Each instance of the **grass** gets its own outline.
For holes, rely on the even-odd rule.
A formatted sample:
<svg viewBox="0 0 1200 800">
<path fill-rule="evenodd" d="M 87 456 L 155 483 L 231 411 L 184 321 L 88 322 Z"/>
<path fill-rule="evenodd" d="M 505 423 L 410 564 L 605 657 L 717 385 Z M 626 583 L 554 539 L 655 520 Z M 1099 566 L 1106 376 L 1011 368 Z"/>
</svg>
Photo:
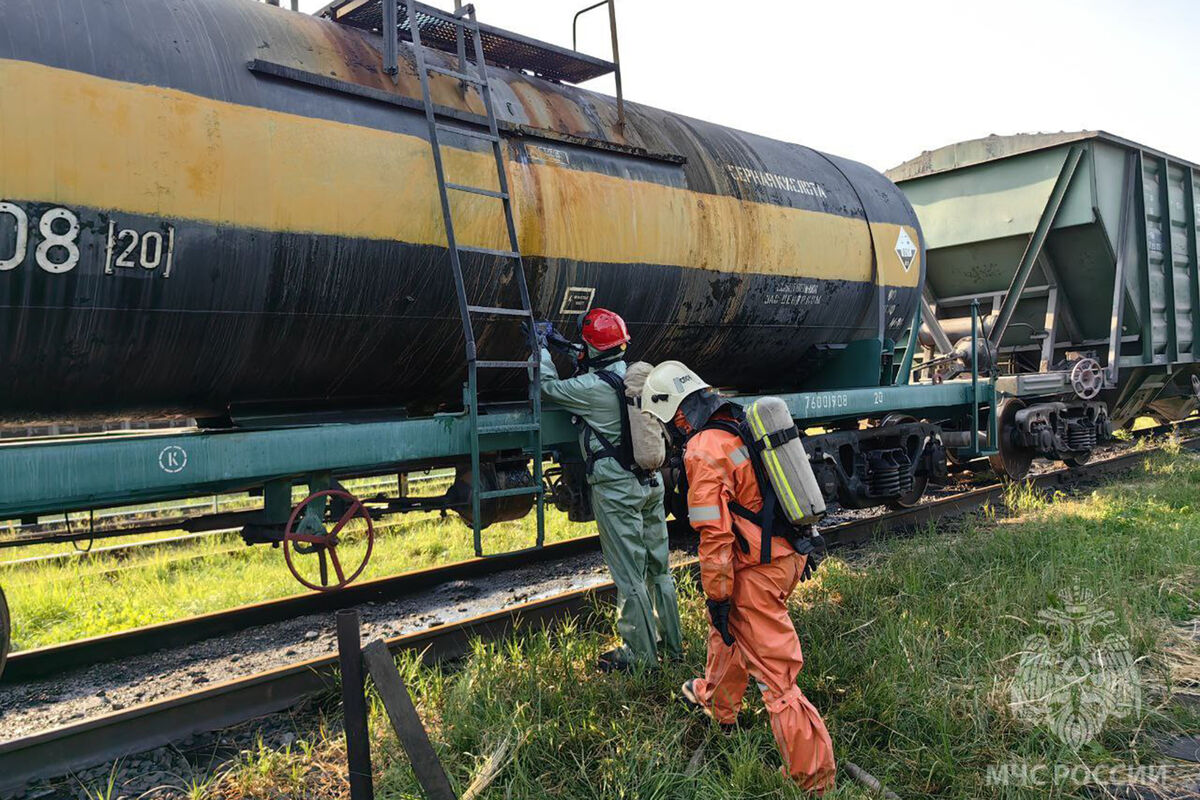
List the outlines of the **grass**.
<svg viewBox="0 0 1200 800">
<path fill-rule="evenodd" d="M 118 561 L 110 557 L 80 558 L 0 568 L 0 584 L 5 590 L 12 615 L 14 651 L 49 645 L 304 592 L 288 570 L 281 551 L 264 544 L 247 548 L 235 533 L 165 548 L 144 548 Z M 401 516 L 386 525 L 377 525 L 375 549 L 361 581 L 470 558 L 474 555 L 470 529 L 454 514 L 421 513 Z M 497 523 L 484 531 L 485 552 L 496 553 L 532 546 L 535 537 L 528 521 Z M 548 509 L 545 540 L 551 542 L 594 533 L 594 526 L 570 523 L 564 514 Z M 427 485 L 422 493 L 441 493 L 446 485 Z M 4 552 L 7 559 L 30 555 L 17 549 Z"/>
<path fill-rule="evenodd" d="M 995 515 L 883 543 L 852 560 L 833 558 L 793 596 L 792 611 L 807 655 L 800 686 L 826 717 L 839 759 L 857 762 L 902 797 L 1027 799 L 1089 796 L 1086 788 L 1069 783 L 1048 786 L 988 785 L 988 769 L 1007 764 L 1094 766 L 1162 764 L 1153 746 L 1156 737 L 1200 730 L 1200 704 L 1177 703 L 1178 694 L 1200 695 L 1200 642 L 1180 632 L 1200 618 L 1200 458 L 1184 451 L 1154 456 L 1140 472 L 1082 496 L 1058 497 L 1052 505 L 1033 493 L 1014 493 L 1015 516 Z M 500 742 L 520 742 L 484 798 L 791 798 L 801 794 L 778 773 L 779 760 L 758 695 L 752 688 L 739 730 L 728 738 L 682 707 L 675 694 L 681 682 L 702 669 L 705 616 L 697 587 L 686 581 L 681 588 L 688 660 L 657 673 L 601 677 L 590 665 L 611 639 L 602 632 L 570 627 L 490 644 L 477 642 L 470 656 L 454 668 L 424 668 L 408 657 L 398 662 L 453 782 L 460 792 Z M 1112 613 L 1111 631 L 1126 638 L 1140 672 L 1143 700 L 1136 714 L 1110 720 L 1098 736 L 1075 751 L 1050 731 L 1013 716 L 1009 693 L 1027 638 L 1039 625 L 1037 614 L 1077 588 L 1093 592 L 1095 607 Z M 321 722 L 323 731 L 284 751 L 251 750 L 208 787 L 208 798 L 346 798 L 343 745 L 335 715 Z M 418 798 L 419 790 L 376 698 L 371 699 L 377 798 Z M 834 800 L 870 797 L 842 774 Z"/>
</svg>

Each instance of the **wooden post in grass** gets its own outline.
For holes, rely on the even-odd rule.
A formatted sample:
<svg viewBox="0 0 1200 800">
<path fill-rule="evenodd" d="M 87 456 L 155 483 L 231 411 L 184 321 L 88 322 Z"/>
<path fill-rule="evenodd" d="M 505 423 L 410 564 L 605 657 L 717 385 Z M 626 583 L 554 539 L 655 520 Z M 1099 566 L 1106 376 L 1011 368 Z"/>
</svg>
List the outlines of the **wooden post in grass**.
<svg viewBox="0 0 1200 800">
<path fill-rule="evenodd" d="M 351 800 L 373 800 L 373 783 L 363 671 L 360 632 L 360 619 L 357 610 L 346 609 L 337 611 L 336 623 L 339 658 L 342 677 L 342 693 L 349 779 Z"/>
<path fill-rule="evenodd" d="M 418 781 L 428 800 L 456 800 L 456 797 L 403 681 L 397 670 L 391 654 L 384 642 L 377 639 L 362 650 L 363 658 L 381 697 L 392 726 L 409 758 Z"/>
</svg>

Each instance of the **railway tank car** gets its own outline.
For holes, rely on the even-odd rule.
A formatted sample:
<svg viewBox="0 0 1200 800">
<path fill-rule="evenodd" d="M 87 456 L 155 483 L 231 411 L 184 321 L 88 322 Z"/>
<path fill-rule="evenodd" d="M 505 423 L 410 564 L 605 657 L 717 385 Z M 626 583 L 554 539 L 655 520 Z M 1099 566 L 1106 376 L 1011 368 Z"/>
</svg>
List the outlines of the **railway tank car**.
<svg viewBox="0 0 1200 800">
<path fill-rule="evenodd" d="M 461 404 L 463 343 L 420 87 L 410 48 L 402 46 L 399 76 L 385 75 L 380 34 L 352 26 L 362 3 L 338 3 L 321 19 L 246 0 L 5 0 L 0 43 L 0 351 L 0 418 L 27 423 L 64 418 L 173 415 L 219 419 L 246 413 L 391 407 L 421 412 Z M 613 98 L 493 65 L 490 74 L 526 274 L 536 315 L 566 324 L 592 304 L 620 309 L 633 328 L 633 358 L 686 360 L 715 384 L 743 391 L 782 391 L 876 382 L 887 345 L 903 336 L 922 287 L 920 226 L 905 196 L 884 176 L 857 162 L 630 103 L 620 121 Z M 502 217 L 489 197 L 454 197 L 459 241 L 493 251 L 507 248 Z M 442 138 L 449 180 L 481 186 L 496 181 L 489 145 L 467 135 Z M 468 289 L 485 305 L 512 304 L 492 256 L 463 256 Z M 433 100 L 450 113 L 481 114 L 480 93 L 445 75 L 432 75 Z M 476 333 L 518 353 L 522 338 L 495 320 Z M 482 398 L 504 398 L 516 391 L 502 376 L 480 384 Z M 452 56 L 430 51 L 430 62 L 453 67 Z M 837 365 L 849 350 L 858 370 Z"/>
</svg>

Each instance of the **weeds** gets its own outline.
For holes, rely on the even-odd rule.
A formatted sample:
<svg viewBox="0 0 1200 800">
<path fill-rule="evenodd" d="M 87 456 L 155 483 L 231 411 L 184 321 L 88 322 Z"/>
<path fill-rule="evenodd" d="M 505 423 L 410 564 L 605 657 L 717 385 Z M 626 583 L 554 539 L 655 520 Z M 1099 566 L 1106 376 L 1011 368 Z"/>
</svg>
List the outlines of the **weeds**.
<svg viewBox="0 0 1200 800">
<path fill-rule="evenodd" d="M 909 538 L 892 538 L 853 562 L 832 557 L 794 596 L 793 613 L 807 657 L 799 685 L 827 719 L 839 758 L 860 764 L 901 797 L 1028 799 L 1087 795 L 1087 786 L 992 786 L 987 776 L 998 764 L 1059 763 L 1090 769 L 1156 763 L 1155 737 L 1200 729 L 1200 708 L 1178 698 L 1196 690 L 1200 645 L 1190 634 L 1200 608 L 1200 501 L 1200 461 L 1183 451 L 1175 457 L 1155 456 L 1141 474 L 1079 497 L 1058 497 L 1054 504 L 1020 489 L 1012 497 L 1020 516 L 975 521 Z M 737 731 L 728 737 L 678 703 L 678 686 L 703 668 L 706 623 L 699 589 L 687 579 L 680 587 L 688 659 L 658 671 L 603 677 L 591 669 L 595 655 L 611 643 L 604 629 L 571 626 L 492 643 L 475 642 L 468 657 L 455 668 L 425 668 L 410 654 L 398 664 L 456 787 L 467 787 L 500 741 L 521 741 L 481 798 L 797 798 L 802 796 L 779 772 L 780 762 L 761 701 L 752 686 Z M 1037 615 L 1077 587 L 1087 588 L 1096 607 L 1112 613 L 1112 630 L 1126 639 L 1143 677 L 1145 701 L 1133 717 L 1111 719 L 1096 738 L 1075 751 L 1048 729 L 1014 716 L 1009 693 L 1026 640 L 1042 623 Z M 378 797 L 419 797 L 414 778 L 375 700 L 371 708 Z M 872 797 L 843 776 L 831 799 Z M 315 749 L 324 753 L 339 746 L 334 736 Z"/>
<path fill-rule="evenodd" d="M 826 718 L 838 758 L 859 764 L 903 798 L 1000 798 L 1089 797 L 1096 785 L 992 785 L 997 765 L 1062 764 L 1081 771 L 1162 764 L 1156 742 L 1200 729 L 1200 638 L 1200 460 L 1188 451 L 1153 456 L 1139 472 L 1080 496 L 1058 496 L 1053 504 L 1023 489 L 1012 489 L 1009 516 L 980 518 L 885 541 L 851 560 L 832 557 L 793 596 L 792 611 L 807 658 L 799 686 Z M 606 624 L 537 630 L 496 642 L 476 641 L 460 664 L 430 668 L 408 653 L 397 663 L 453 783 L 460 792 L 480 776 L 493 778 L 480 798 L 628 798 L 740 800 L 804 796 L 779 773 L 780 761 L 761 700 L 752 685 L 736 731 L 728 737 L 677 701 L 678 686 L 703 669 L 706 626 L 702 597 L 693 581 L 680 582 L 686 660 L 657 671 L 605 676 L 593 671 L 594 656 L 611 645 L 611 609 Z M 1030 722 L 1013 712 L 1011 689 L 1030 637 L 1046 624 L 1038 612 L 1061 606 L 1068 592 L 1086 590 L 1095 609 L 1111 614 L 1110 631 L 1124 640 L 1141 676 L 1143 700 L 1136 713 L 1109 718 L 1095 736 L 1076 749 L 1060 740 L 1051 725 Z M 206 791 L 211 798 L 346 798 L 344 743 L 335 714 L 324 732 L 279 751 L 256 746 Z M 420 790 L 376 697 L 369 704 L 377 798 L 417 798 Z M 829 800 L 873 798 L 842 775 Z"/>
<path fill-rule="evenodd" d="M 114 800 L 117 796 L 117 778 L 120 768 L 121 762 L 118 760 L 113 763 L 108 776 L 103 784 L 99 787 L 88 786 L 81 783 L 80 786 L 83 793 L 87 800 Z"/>
</svg>

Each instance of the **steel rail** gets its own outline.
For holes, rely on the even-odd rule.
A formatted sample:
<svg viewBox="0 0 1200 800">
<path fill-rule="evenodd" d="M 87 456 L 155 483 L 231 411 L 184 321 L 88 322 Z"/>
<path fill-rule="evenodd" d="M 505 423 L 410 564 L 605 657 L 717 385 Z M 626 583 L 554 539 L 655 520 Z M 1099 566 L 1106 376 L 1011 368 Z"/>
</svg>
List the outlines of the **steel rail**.
<svg viewBox="0 0 1200 800">
<path fill-rule="evenodd" d="M 511 569 L 572 558 L 599 550 L 598 536 L 592 535 L 553 543 L 540 548 L 469 560 L 354 584 L 335 592 L 310 592 L 187 618 L 10 654 L 0 685 L 44 678 L 99 663 L 142 655 L 256 627 L 269 625 L 309 614 L 328 612 L 374 602 L 395 600 L 454 581 L 475 579 Z"/>
<path fill-rule="evenodd" d="M 40 778 L 51 777 L 164 745 L 194 734 L 225 728 L 285 709 L 332 687 L 335 677 L 336 655 L 306 661 L 36 734 L 0 744 L 0 791 L 6 791 Z M 392 652 L 418 652 L 427 665 L 465 656 L 473 638 L 495 639 L 520 628 L 547 625 L 571 616 L 589 619 L 596 604 L 612 597 L 616 589 L 609 583 L 579 590 L 387 640 Z M 1004 500 L 1005 485 L 995 484 L 904 510 L 833 526 L 823 532 L 830 549 L 866 543 L 881 533 L 894 532 L 961 515 Z M 1118 455 L 1073 469 L 1060 469 L 1040 474 L 1029 481 L 1042 490 L 1127 471 L 1157 452 L 1157 448 Z M 583 550 L 595 548 L 595 537 L 586 537 L 566 543 Z M 691 558 L 675 569 L 695 572 L 698 562 Z M 308 599 L 341 598 L 353 588 L 331 595 L 307 595 Z M 1200 437 L 1183 442 L 1187 449 L 1200 449 Z M 495 559 L 477 559 L 467 565 L 495 564 Z M 219 626 L 218 615 L 208 615 L 205 624 Z M 261 617 L 278 612 L 278 607 L 257 611 Z M 350 605 L 339 603 L 318 611 Z M 237 611 L 249 615 L 253 606 Z M 436 569 L 423 573 L 427 581 Z"/>
</svg>

